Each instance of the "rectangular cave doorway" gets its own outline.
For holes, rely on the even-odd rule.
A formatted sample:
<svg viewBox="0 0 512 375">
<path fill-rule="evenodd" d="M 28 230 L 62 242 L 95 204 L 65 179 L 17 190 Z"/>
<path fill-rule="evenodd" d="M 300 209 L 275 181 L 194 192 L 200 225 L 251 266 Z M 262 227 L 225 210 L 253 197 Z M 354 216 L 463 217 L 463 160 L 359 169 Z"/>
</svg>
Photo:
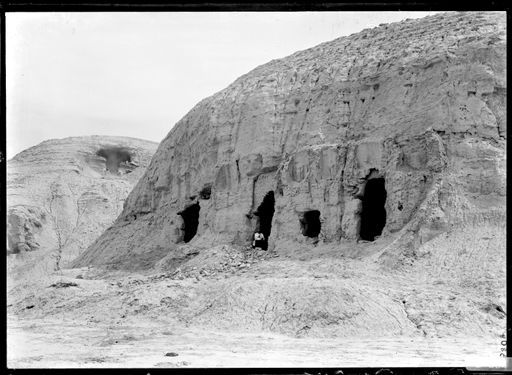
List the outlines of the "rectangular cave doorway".
<svg viewBox="0 0 512 375">
<path fill-rule="evenodd" d="M 360 239 L 370 241 L 374 241 L 376 236 L 380 236 L 386 223 L 386 215 L 385 204 L 387 196 L 387 193 L 385 189 L 385 178 L 375 178 L 367 181 L 366 184 L 362 201 L 362 208 L 360 226 Z"/>
<path fill-rule="evenodd" d="M 272 223 L 273 216 L 275 211 L 275 199 L 273 191 L 269 191 L 264 197 L 262 202 L 254 214 L 257 218 L 256 233 L 263 233 L 264 239 L 260 243 L 263 250 L 267 250 L 268 246 L 268 240 L 271 233 Z"/>
<path fill-rule="evenodd" d="M 177 213 L 182 217 L 183 221 L 182 229 L 183 237 L 183 242 L 188 243 L 196 235 L 199 222 L 199 215 L 200 207 L 199 202 L 191 205 L 186 208 L 182 211 Z"/>
<path fill-rule="evenodd" d="M 303 216 L 300 220 L 301 229 L 304 236 L 312 238 L 317 238 L 319 235 L 321 230 L 320 211 L 316 210 L 312 210 L 304 212 Z"/>
</svg>

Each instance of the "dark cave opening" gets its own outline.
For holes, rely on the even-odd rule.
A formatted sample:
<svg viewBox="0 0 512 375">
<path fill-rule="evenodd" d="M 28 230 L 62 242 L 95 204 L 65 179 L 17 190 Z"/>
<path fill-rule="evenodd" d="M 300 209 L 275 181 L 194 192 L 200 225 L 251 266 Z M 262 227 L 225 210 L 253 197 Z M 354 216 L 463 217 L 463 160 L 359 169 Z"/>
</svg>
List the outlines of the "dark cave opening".
<svg viewBox="0 0 512 375">
<path fill-rule="evenodd" d="M 97 155 L 106 159 L 106 170 L 112 173 L 118 173 L 119 167 L 121 163 L 126 162 L 131 162 L 131 154 L 129 150 L 125 148 L 121 147 L 110 147 L 106 148 L 102 148 L 97 151 Z"/>
<path fill-rule="evenodd" d="M 309 210 L 311 211 L 306 211 L 300 221 L 303 236 L 305 236 L 314 238 L 318 236 L 321 230 L 320 211 L 316 210 Z"/>
<path fill-rule="evenodd" d="M 211 195 L 211 191 L 212 187 L 210 184 L 208 184 L 204 186 L 199 193 L 200 198 L 204 200 L 206 200 L 210 199 Z"/>
<path fill-rule="evenodd" d="M 374 241 L 375 237 L 380 236 L 386 223 L 386 214 L 385 205 L 387 194 L 385 187 L 385 182 L 384 178 L 375 178 L 367 181 L 365 188 L 363 199 L 360 226 L 360 238 L 369 241 Z"/>
<path fill-rule="evenodd" d="M 270 235 L 271 231 L 272 224 L 272 220 L 275 210 L 275 200 L 273 191 L 269 191 L 265 196 L 262 202 L 255 213 L 258 221 L 257 224 L 256 232 L 262 233 L 264 236 L 264 249 L 266 250 L 268 243 L 268 239 Z"/>
<path fill-rule="evenodd" d="M 196 235 L 199 222 L 199 216 L 200 206 L 198 202 L 189 206 L 182 211 L 178 213 L 183 219 L 182 232 L 183 230 L 183 241 L 186 243 L 190 241 Z"/>
</svg>

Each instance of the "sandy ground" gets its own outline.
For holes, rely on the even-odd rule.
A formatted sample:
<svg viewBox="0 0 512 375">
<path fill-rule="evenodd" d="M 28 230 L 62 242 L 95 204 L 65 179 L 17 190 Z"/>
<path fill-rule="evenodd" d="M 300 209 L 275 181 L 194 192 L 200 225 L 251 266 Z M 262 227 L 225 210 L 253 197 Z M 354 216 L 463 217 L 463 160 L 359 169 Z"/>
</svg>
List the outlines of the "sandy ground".
<svg viewBox="0 0 512 375">
<path fill-rule="evenodd" d="M 142 274 L 84 268 L 66 270 L 21 284 L 10 282 L 8 296 L 8 366 L 12 368 L 43 367 L 276 367 L 421 366 L 504 366 L 504 358 L 500 356 L 505 332 L 505 233 L 503 228 L 480 226 L 442 235 L 425 245 L 413 256 L 400 260 L 397 267 L 384 266 L 379 260 L 379 252 L 392 238 L 366 243 L 333 246 L 323 245 L 289 254 L 277 254 L 223 246 L 205 250 L 175 270 Z M 165 356 L 172 352 L 178 356 Z"/>
<path fill-rule="evenodd" d="M 504 359 L 500 360 L 500 341 L 460 338 L 435 339 L 431 338 L 356 338 L 334 339 L 293 338 L 282 335 L 264 333 L 260 334 L 236 333 L 167 327 L 168 331 L 162 331 L 162 327 L 152 322 L 141 322 L 113 327 L 104 325 L 89 326 L 79 325 L 72 321 L 52 320 L 45 319 L 28 322 L 9 321 L 9 367 L 201 367 L 339 367 L 362 366 L 388 367 L 399 366 L 474 366 L 505 365 Z M 174 357 L 164 356 L 171 352 L 179 355 Z"/>
</svg>

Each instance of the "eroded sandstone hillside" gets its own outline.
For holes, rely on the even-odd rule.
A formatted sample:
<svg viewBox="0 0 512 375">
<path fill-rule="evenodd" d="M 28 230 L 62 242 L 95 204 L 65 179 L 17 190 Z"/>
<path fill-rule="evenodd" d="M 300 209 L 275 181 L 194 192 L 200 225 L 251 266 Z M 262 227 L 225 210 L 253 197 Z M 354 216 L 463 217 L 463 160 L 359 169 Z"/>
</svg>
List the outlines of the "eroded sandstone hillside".
<svg viewBox="0 0 512 375">
<path fill-rule="evenodd" d="M 506 13 L 477 12 L 443 14 L 381 26 L 334 40 L 263 65 L 241 77 L 225 89 L 199 103 L 173 128 L 162 142 L 145 173 L 128 197 L 121 216 L 74 262 L 74 266 L 105 265 L 116 268 L 148 268 L 157 264 L 178 264 L 199 249 L 222 243 L 249 244 L 254 231 L 258 229 L 269 236 L 270 248 L 279 252 L 302 245 L 359 240 L 379 241 L 379 237 L 396 236 L 387 252 L 409 251 L 442 233 L 463 225 L 490 222 L 503 223 L 505 195 L 506 85 Z"/>
<path fill-rule="evenodd" d="M 49 273 L 60 267 L 65 266 L 98 237 L 115 219 L 121 211 L 126 197 L 135 184 L 142 175 L 157 147 L 157 143 L 124 137 L 91 136 L 50 140 L 43 142 L 20 153 L 8 161 L 7 192 L 8 211 L 7 216 L 7 253 L 11 254 L 9 262 L 14 268 L 10 276 L 16 277 L 16 269 L 22 277 L 26 266 L 29 267 L 37 263 L 48 268 Z"/>
</svg>

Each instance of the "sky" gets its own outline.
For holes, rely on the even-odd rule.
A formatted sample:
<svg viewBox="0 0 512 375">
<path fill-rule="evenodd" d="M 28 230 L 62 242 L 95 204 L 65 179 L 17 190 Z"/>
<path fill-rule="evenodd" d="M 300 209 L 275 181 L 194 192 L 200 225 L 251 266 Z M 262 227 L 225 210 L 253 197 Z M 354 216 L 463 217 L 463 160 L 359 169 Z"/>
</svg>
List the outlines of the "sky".
<svg viewBox="0 0 512 375">
<path fill-rule="evenodd" d="M 396 22 L 408 18 L 420 18 L 436 12 L 238 12 L 212 13 L 204 12 L 54 13 L 6 13 L 6 78 L 7 158 L 46 139 L 88 135 L 104 135 L 127 136 L 160 142 L 178 121 L 201 100 L 225 88 L 237 78 L 258 66 L 276 58 L 281 58 L 324 42 L 384 23 Z"/>
</svg>

